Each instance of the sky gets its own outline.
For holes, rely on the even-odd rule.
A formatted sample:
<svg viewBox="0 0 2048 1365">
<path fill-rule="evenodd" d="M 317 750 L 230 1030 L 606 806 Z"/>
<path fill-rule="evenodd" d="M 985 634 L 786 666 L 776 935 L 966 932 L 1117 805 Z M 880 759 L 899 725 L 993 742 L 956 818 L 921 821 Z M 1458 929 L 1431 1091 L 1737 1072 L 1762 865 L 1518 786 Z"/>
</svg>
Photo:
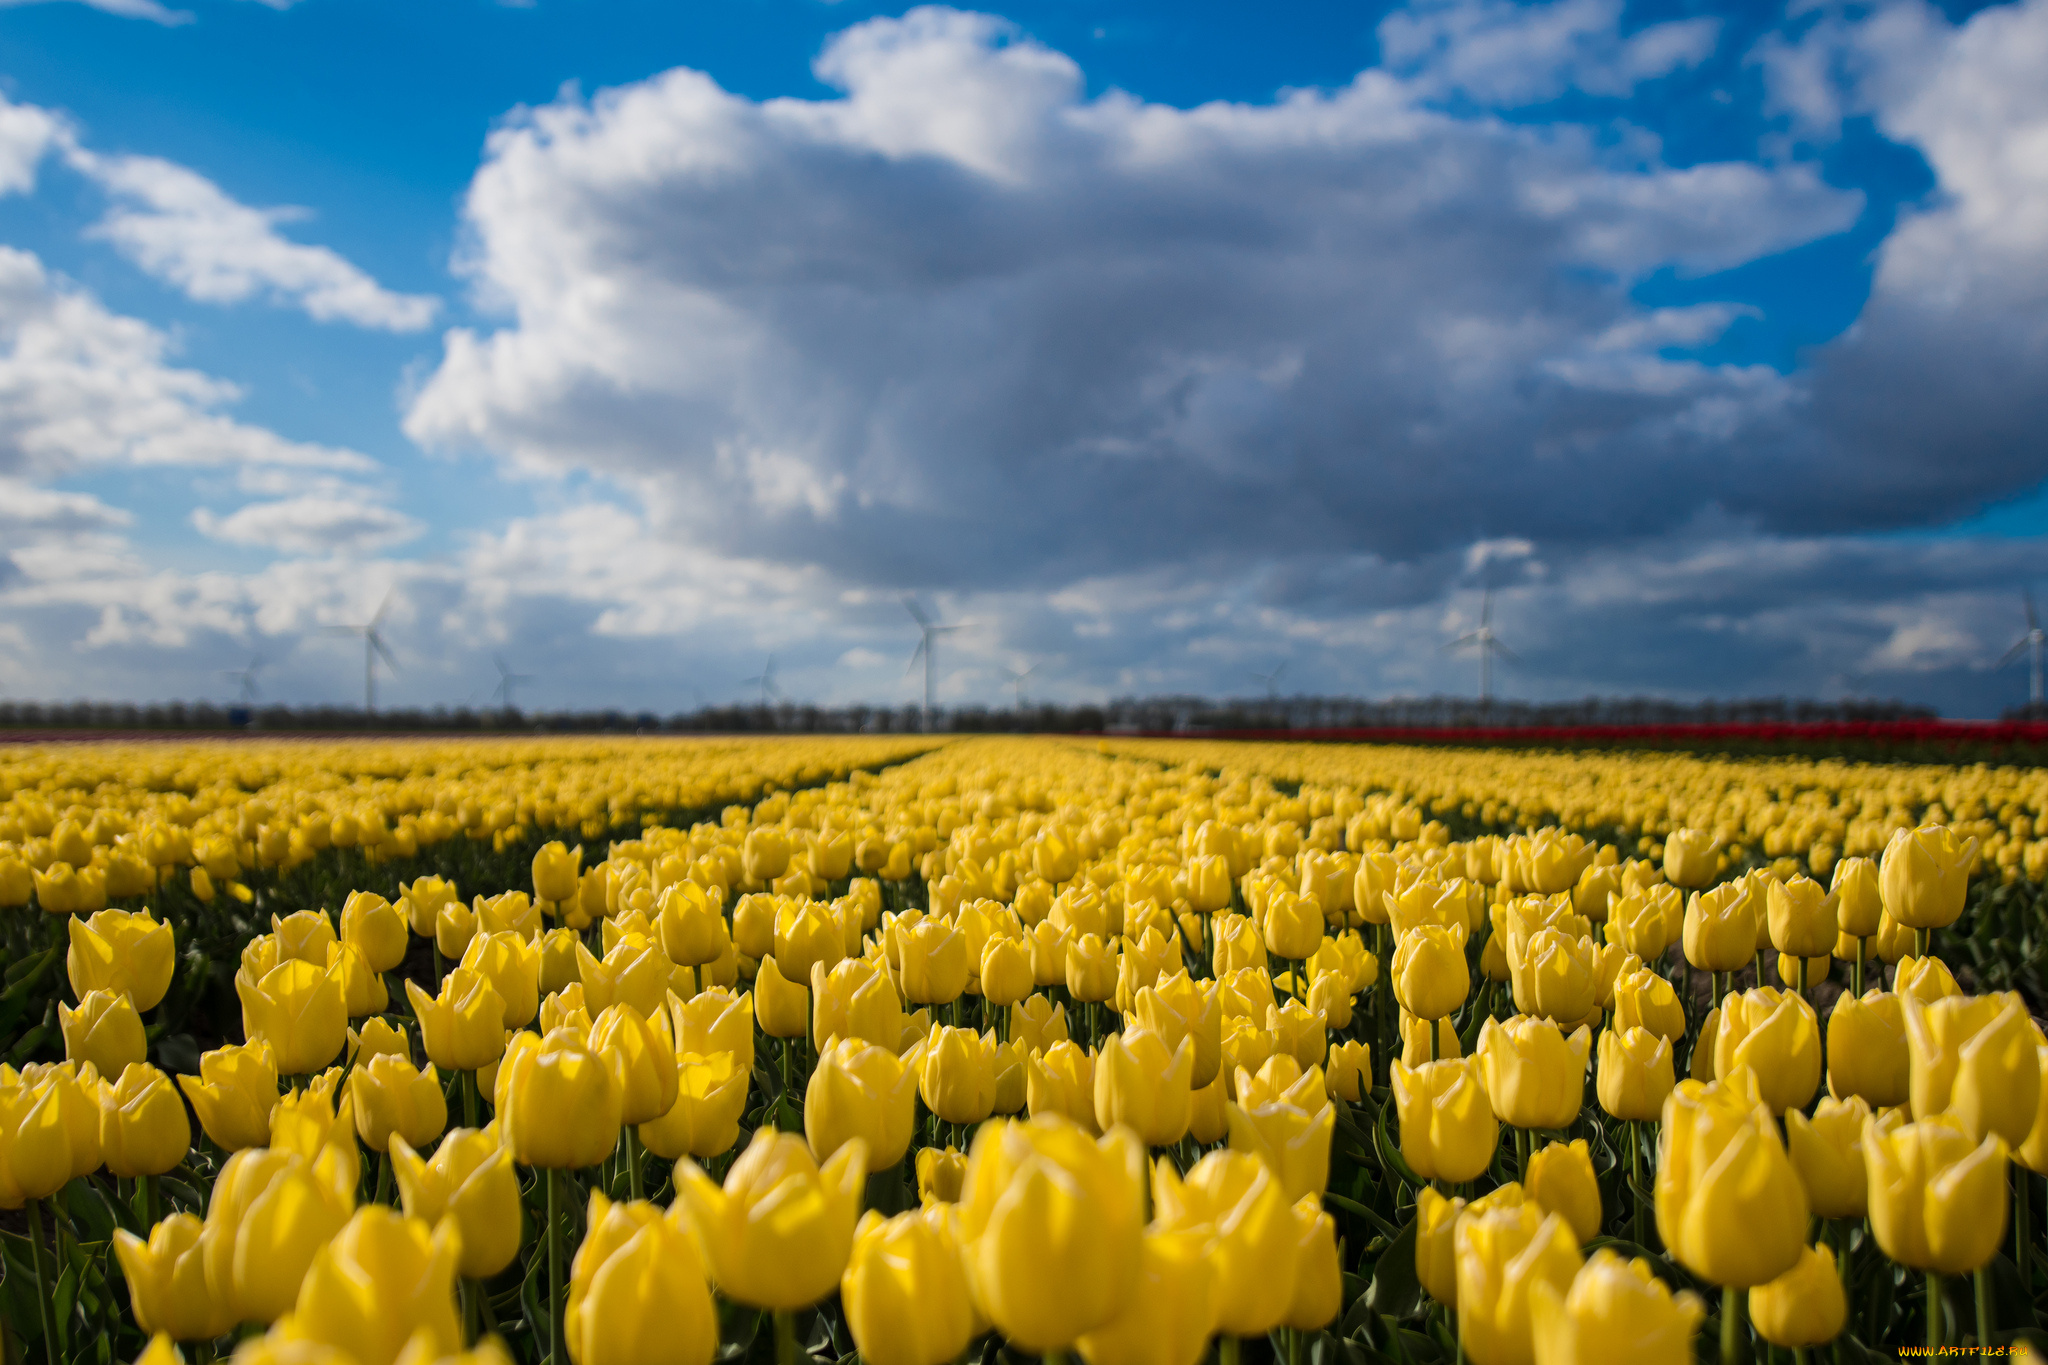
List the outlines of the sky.
<svg viewBox="0 0 2048 1365">
<path fill-rule="evenodd" d="M 679 710 L 758 697 L 764 664 L 792 700 L 902 704 L 919 695 L 909 597 L 938 622 L 941 703 L 1264 691 L 1381 696 L 1473 693 L 1479 662 L 1456 647 L 1490 598 L 1502 696 L 1897 698 L 1984 717 L 2027 700 L 2025 664 L 2001 666 L 2048 574 L 2048 3 L 1429 0 L 1342 6 L 1035 0 L 982 10 L 769 0 L 686 6 L 638 0 L 0 0 L 0 696 L 226 701 L 253 662 L 266 701 L 361 704 L 364 624 L 381 611 L 380 706 L 485 705 L 511 668 L 523 707 Z"/>
</svg>

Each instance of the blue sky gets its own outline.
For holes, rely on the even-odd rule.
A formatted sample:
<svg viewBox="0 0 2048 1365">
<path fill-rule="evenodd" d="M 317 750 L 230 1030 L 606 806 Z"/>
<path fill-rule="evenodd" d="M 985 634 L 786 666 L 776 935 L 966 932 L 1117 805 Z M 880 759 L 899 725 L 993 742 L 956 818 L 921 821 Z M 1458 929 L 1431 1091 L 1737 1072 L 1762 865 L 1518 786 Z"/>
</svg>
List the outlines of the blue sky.
<svg viewBox="0 0 2048 1365">
<path fill-rule="evenodd" d="M 531 675 L 529 705 L 676 708 L 738 697 L 769 654 L 789 695 L 819 701 L 910 699 L 908 593 L 969 628 L 945 642 L 941 697 L 992 703 L 1024 666 L 1037 695 L 1244 694 L 1283 660 L 1289 687 L 1381 695 L 1471 690 L 1475 664 L 1440 647 L 1472 626 L 1485 588 L 1522 661 L 1499 678 L 1510 695 L 1893 695 L 1982 716 L 2024 700 L 2024 670 L 1998 670 L 2048 530 L 2048 165 L 2048 0 L 1972 8 L 1899 1 L 1730 7 L 1578 0 L 1288 6 L 1248 24 L 1241 6 L 1049 3 L 977 10 L 753 0 L 724 5 L 48 0 L 0 6 L 0 692 L 20 697 L 219 697 L 258 655 L 267 695 L 300 702 L 359 698 L 360 657 L 328 630 L 388 606 L 388 704 L 459 704 L 489 695 L 498 654 Z"/>
</svg>

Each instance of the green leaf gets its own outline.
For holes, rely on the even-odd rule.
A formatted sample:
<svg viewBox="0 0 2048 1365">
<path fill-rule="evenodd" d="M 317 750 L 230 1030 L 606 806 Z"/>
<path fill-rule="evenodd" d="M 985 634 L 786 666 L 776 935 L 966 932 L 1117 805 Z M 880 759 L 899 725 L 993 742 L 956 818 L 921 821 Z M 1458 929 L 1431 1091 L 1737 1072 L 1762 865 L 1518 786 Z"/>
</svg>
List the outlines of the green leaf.
<svg viewBox="0 0 2048 1365">
<path fill-rule="evenodd" d="M 1421 1310 L 1423 1291 L 1415 1271 L 1416 1223 L 1411 1220 L 1392 1241 L 1376 1262 L 1373 1280 L 1365 1295 L 1365 1300 L 1372 1310 L 1397 1320 L 1409 1318 Z"/>
</svg>

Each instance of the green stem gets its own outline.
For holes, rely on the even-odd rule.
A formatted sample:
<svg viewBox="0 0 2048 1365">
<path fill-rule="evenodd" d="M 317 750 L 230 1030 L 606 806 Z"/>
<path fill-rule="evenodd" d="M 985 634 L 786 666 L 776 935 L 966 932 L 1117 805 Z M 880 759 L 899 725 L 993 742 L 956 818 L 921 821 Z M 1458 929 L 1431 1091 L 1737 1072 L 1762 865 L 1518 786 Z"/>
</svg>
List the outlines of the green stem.
<svg viewBox="0 0 2048 1365">
<path fill-rule="evenodd" d="M 628 1170 L 629 1197 L 636 1201 L 644 1199 L 642 1160 L 636 1127 L 630 1124 L 623 1127 L 623 1147 Z"/>
<path fill-rule="evenodd" d="M 2014 1171 L 2014 1192 L 2015 1262 L 2024 1295 L 2030 1300 L 2032 1295 L 2031 1272 L 2029 1261 L 2031 1209 L 2029 1191 L 2030 1172 L 2024 1167 L 2016 1167 Z"/>
<path fill-rule="evenodd" d="M 1991 1303 L 1991 1290 L 1989 1265 L 1977 1268 L 1974 1274 L 1974 1293 L 1978 1344 L 1982 1358 L 1988 1363 L 1993 1357 L 1992 1337 L 1993 1317 Z"/>
<path fill-rule="evenodd" d="M 1304 1333 L 1299 1330 L 1290 1328 L 1287 1332 L 1288 1356 L 1289 1365 L 1302 1365 L 1303 1359 Z"/>
<path fill-rule="evenodd" d="M 1944 1336 L 1941 1277 L 1938 1273 L 1930 1271 L 1925 1276 L 1926 1344 L 1931 1348 L 1938 1348 L 1943 1344 Z"/>
<path fill-rule="evenodd" d="M 799 1354 L 794 1313 L 786 1310 L 777 1310 L 773 1316 L 777 1365 L 797 1365 Z"/>
<path fill-rule="evenodd" d="M 463 1326 L 463 1338 L 466 1349 L 473 1346 L 479 1336 L 478 1301 L 480 1297 L 480 1288 L 477 1282 L 465 1277 L 458 1280 L 458 1290 Z"/>
<path fill-rule="evenodd" d="M 378 1154 L 378 1170 L 375 1199 L 376 1204 L 388 1205 L 392 1202 L 393 1174 L 393 1164 L 388 1149 Z"/>
<path fill-rule="evenodd" d="M 35 1282 L 35 1296 L 39 1313 L 47 1358 L 51 1365 L 59 1365 L 61 1358 L 53 1307 L 44 1265 L 42 1200 L 32 1199 L 27 1202 L 31 1247 L 31 1253 Z"/>
<path fill-rule="evenodd" d="M 1720 1365 L 1741 1365 L 1740 1332 L 1742 1306 L 1742 1290 L 1728 1285 L 1723 1290 L 1720 1325 Z"/>
<path fill-rule="evenodd" d="M 138 1192 L 142 1206 L 141 1215 L 145 1237 L 158 1220 L 158 1211 L 160 1206 L 159 1191 L 159 1176 L 154 1174 L 141 1177 Z"/>
<path fill-rule="evenodd" d="M 1217 1338 L 1217 1355 L 1218 1365 L 1241 1365 L 1241 1339 L 1230 1334 Z"/>
<path fill-rule="evenodd" d="M 1931 943 L 1931 930 L 1920 928 L 1914 929 L 1915 957 L 1923 959 L 1928 955 Z"/>
<path fill-rule="evenodd" d="M 550 1365 L 567 1365 L 564 1313 L 565 1307 L 563 1288 L 563 1244 L 561 1220 L 565 1210 L 562 1187 L 566 1177 L 564 1172 L 550 1167 L 546 1174 L 547 1186 L 548 1244 L 547 1249 L 550 1328 Z"/>
<path fill-rule="evenodd" d="M 464 1119 L 464 1126 L 473 1130 L 479 1126 L 479 1086 L 476 1073 L 472 1070 L 460 1073 Z"/>
<path fill-rule="evenodd" d="M 1631 1120 L 1625 1126 L 1630 1149 L 1632 1218 L 1632 1239 L 1639 1245 L 1643 1245 L 1642 1146 L 1639 1121 Z"/>
<path fill-rule="evenodd" d="M 1856 942 L 1856 955 L 1854 963 L 1852 990 L 1859 1000 L 1864 990 L 1864 973 L 1867 938 L 1857 935 Z"/>
</svg>

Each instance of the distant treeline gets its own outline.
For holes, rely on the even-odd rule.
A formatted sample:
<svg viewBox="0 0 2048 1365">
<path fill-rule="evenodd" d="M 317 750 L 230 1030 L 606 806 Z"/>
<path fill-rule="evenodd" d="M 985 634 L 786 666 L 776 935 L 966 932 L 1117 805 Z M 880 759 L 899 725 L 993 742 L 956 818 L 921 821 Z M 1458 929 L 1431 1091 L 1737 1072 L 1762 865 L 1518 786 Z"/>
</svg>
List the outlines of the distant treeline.
<svg viewBox="0 0 2048 1365">
<path fill-rule="evenodd" d="M 1593 727 L 1877 723 L 1935 719 L 1935 711 L 1896 701 L 1820 701 L 1774 698 L 1688 703 L 1652 698 L 1590 698 L 1578 701 L 1537 703 L 1445 697 L 1375 701 L 1354 698 L 1300 697 L 1215 701 L 1192 697 L 1121 698 L 1099 705 L 1028 704 L 1017 708 L 953 707 L 934 712 L 933 729 L 951 732 L 1176 733 L 1414 729 L 1551 729 Z M 98 702 L 50 703 L 0 701 L 0 730 L 360 732 L 755 733 L 908 732 L 922 726 L 918 707 L 813 706 L 794 703 L 712 707 L 668 715 L 617 710 L 552 712 L 459 708 L 364 710 L 337 706 L 230 706 L 210 702 L 146 704 Z"/>
</svg>

